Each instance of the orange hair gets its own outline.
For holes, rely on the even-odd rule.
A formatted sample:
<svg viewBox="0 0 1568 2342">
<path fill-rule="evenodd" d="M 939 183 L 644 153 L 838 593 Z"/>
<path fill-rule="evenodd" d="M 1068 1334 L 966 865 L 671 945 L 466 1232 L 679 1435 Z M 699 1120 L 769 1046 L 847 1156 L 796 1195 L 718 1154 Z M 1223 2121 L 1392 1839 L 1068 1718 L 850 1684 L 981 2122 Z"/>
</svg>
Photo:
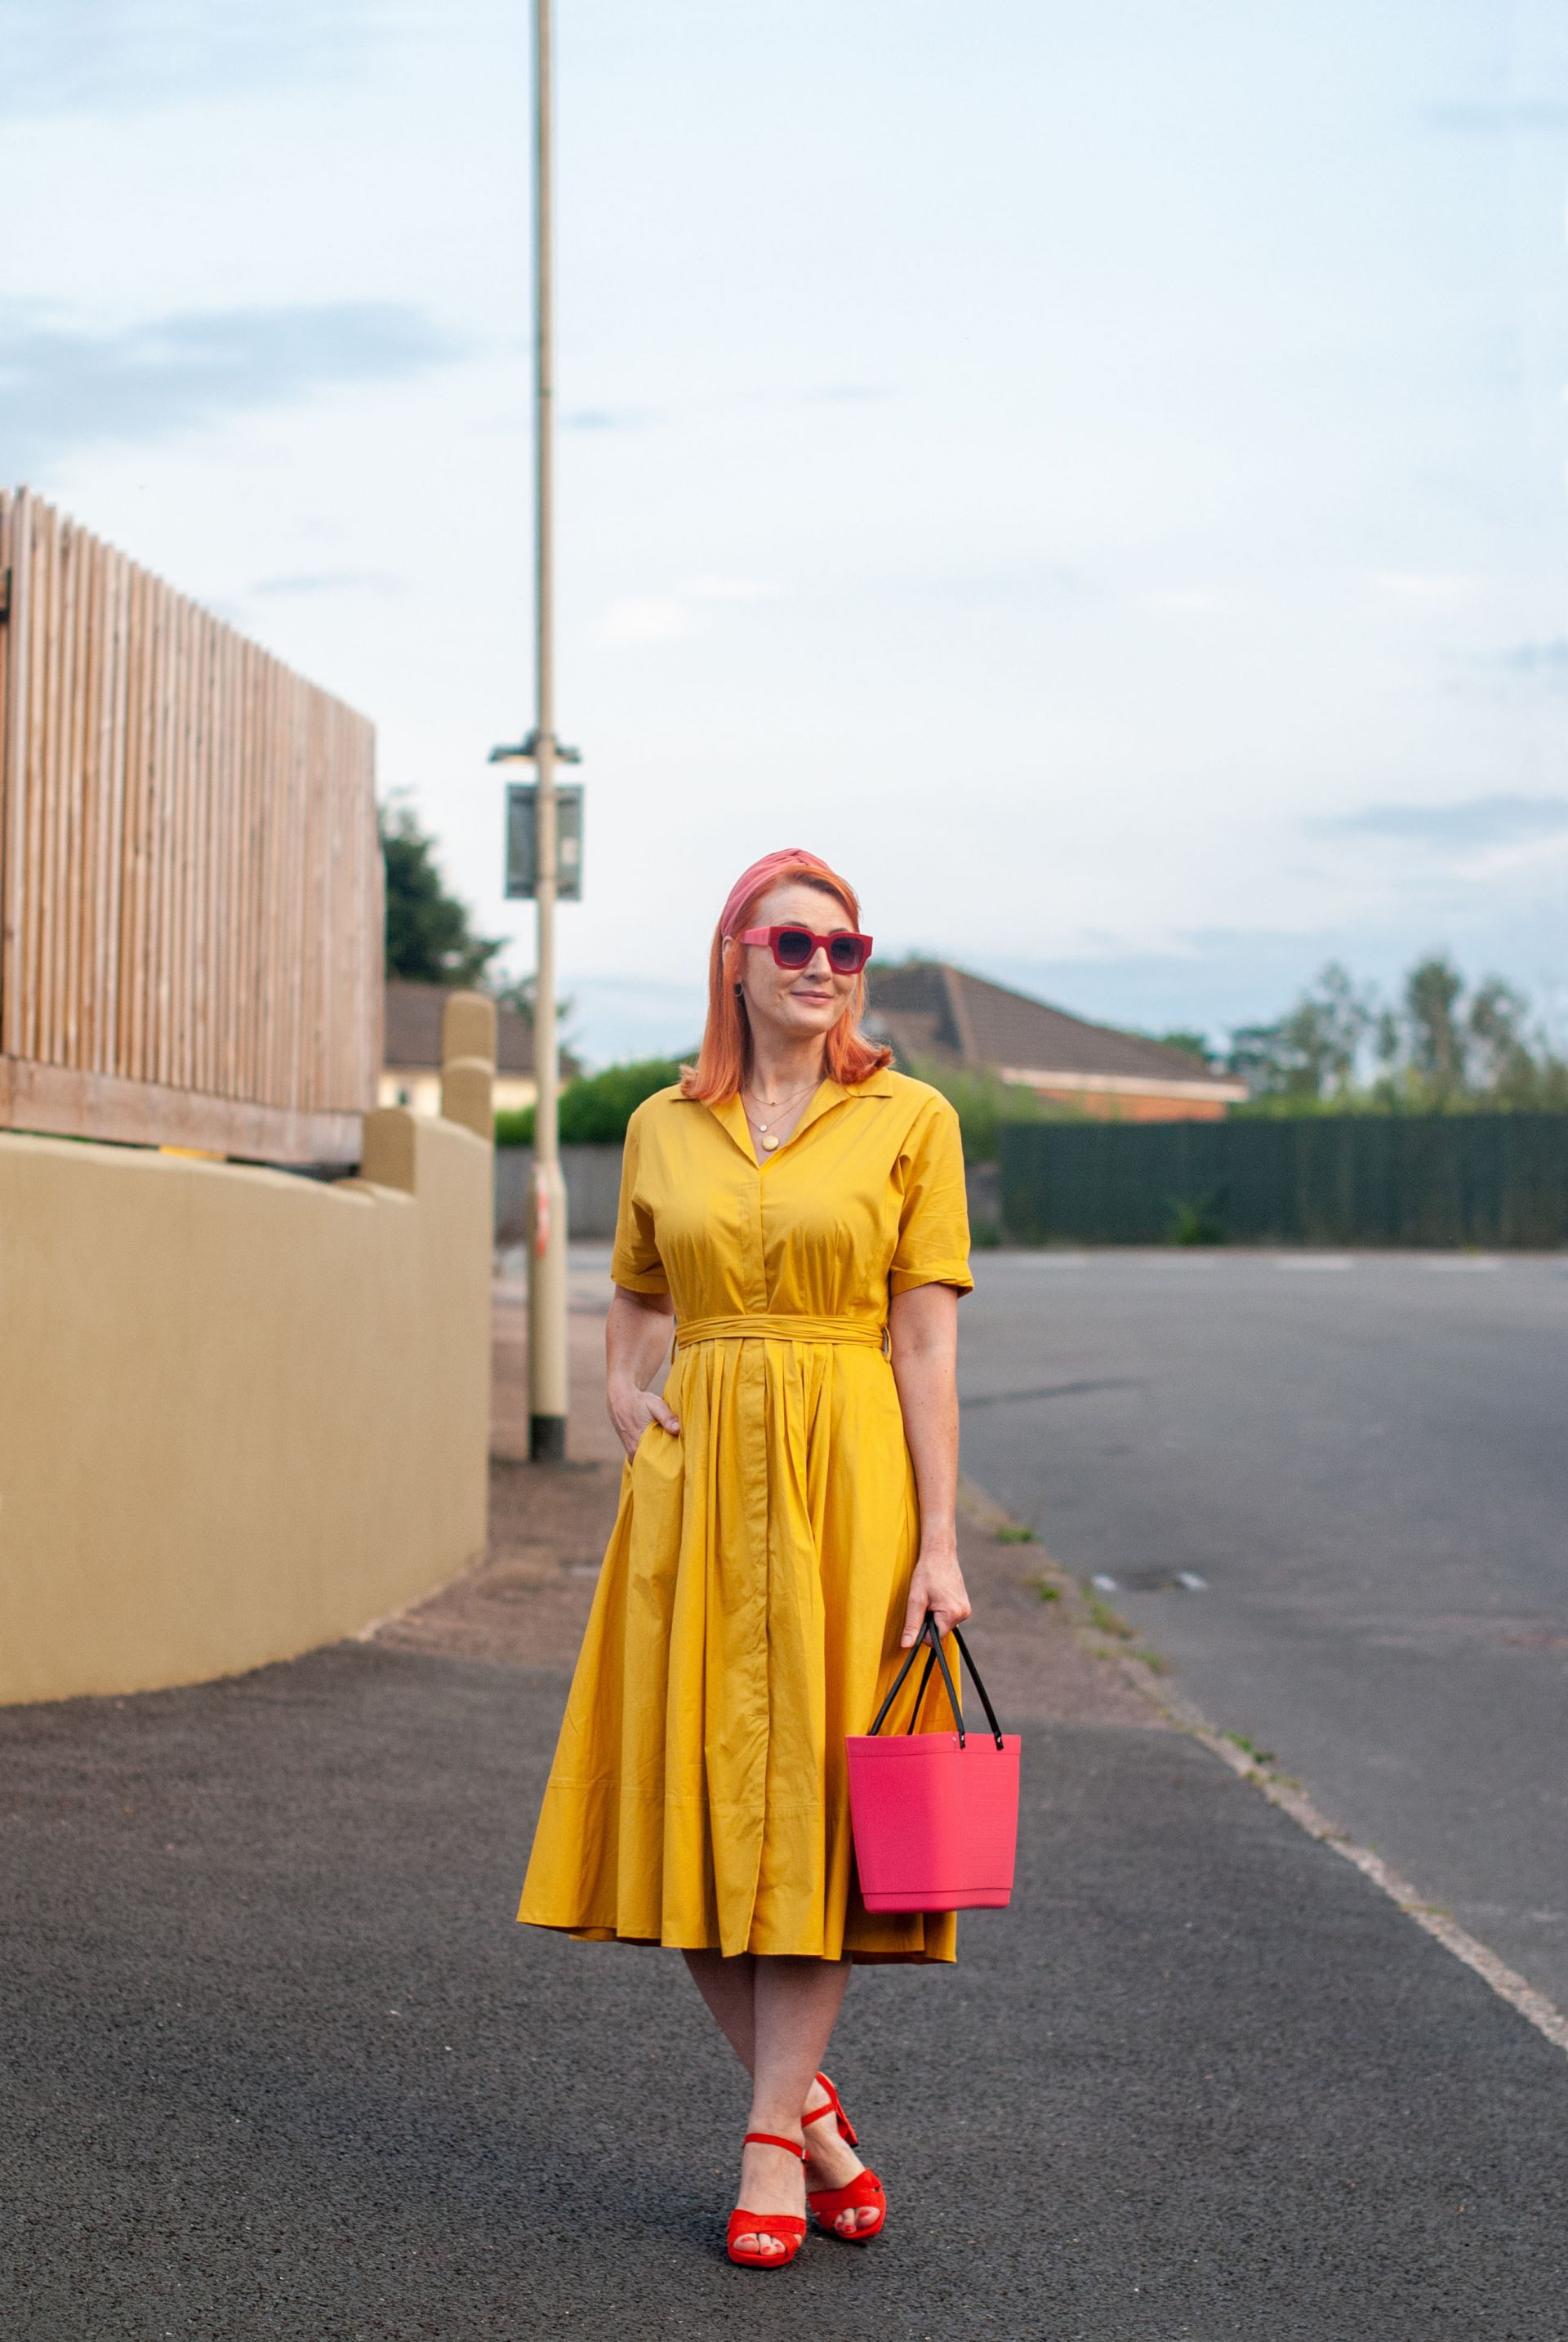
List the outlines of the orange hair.
<svg viewBox="0 0 1568 2342">
<path fill-rule="evenodd" d="M 709 1005 L 704 1031 L 695 1066 L 682 1069 L 682 1096 L 713 1105 L 738 1094 L 750 1069 L 751 1042 L 748 1013 L 738 988 L 745 947 L 738 940 L 768 893 L 794 880 L 834 896 L 845 912 L 851 928 L 859 929 L 859 900 L 852 886 L 813 856 L 771 858 L 766 874 L 735 908 L 727 902 L 728 923 L 722 917 L 714 936 L 710 956 Z M 824 1071 L 827 1077 L 845 1086 L 858 1083 L 891 1063 L 892 1050 L 869 1042 L 859 1029 L 865 1005 L 865 978 L 862 972 L 843 1014 L 825 1037 Z"/>
</svg>

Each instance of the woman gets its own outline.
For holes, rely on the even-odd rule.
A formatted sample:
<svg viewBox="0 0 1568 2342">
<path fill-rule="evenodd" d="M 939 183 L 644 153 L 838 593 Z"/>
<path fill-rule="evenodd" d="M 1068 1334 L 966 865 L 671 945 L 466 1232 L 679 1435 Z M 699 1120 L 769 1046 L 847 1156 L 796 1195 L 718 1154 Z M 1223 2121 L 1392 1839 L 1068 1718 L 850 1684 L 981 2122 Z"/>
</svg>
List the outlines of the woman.
<svg viewBox="0 0 1568 2342">
<path fill-rule="evenodd" d="M 814 855 L 788 849 L 758 861 L 732 889 L 712 946 L 708 1022 L 695 1068 L 636 1110 L 627 1133 L 607 1335 L 608 1408 L 630 1460 L 534 1841 L 519 1918 L 581 1937 L 678 1947 L 707 2006 L 754 2080 L 730 2257 L 752 2267 L 784 2266 L 804 2236 L 804 2193 L 827 2232 L 864 2243 L 884 2225 L 885 2201 L 821 2065 L 854 1961 L 954 1959 L 954 1915 L 868 1914 L 856 1890 L 844 1739 L 864 1731 L 929 1611 L 945 1632 L 970 1616 L 955 1543 L 957 1296 L 971 1287 L 964 1173 L 956 1116 L 938 1093 L 897 1073 L 859 1031 L 869 950 L 854 890 Z M 910 1728 L 914 1679 L 891 1726 Z"/>
</svg>

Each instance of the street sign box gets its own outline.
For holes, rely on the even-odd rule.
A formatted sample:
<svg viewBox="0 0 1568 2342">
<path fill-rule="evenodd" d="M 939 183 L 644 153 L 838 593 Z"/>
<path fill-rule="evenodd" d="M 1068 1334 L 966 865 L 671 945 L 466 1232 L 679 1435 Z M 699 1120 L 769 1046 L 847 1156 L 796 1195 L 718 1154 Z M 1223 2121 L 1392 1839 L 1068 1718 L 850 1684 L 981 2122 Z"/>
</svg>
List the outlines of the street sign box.
<svg viewBox="0 0 1568 2342">
<path fill-rule="evenodd" d="M 537 839 L 537 783 L 509 783 L 506 794 L 506 898 L 534 899 L 538 869 Z M 583 788 L 582 783 L 555 784 L 557 838 L 557 900 L 579 901 L 582 894 Z"/>
</svg>

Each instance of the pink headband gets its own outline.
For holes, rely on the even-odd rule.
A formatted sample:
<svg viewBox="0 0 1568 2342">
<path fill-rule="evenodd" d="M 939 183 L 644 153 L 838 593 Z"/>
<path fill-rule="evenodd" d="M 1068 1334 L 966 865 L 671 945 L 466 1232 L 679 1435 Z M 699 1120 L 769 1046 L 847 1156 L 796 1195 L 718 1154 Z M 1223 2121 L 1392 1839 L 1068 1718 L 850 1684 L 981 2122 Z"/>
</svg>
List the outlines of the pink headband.
<svg viewBox="0 0 1568 2342">
<path fill-rule="evenodd" d="M 719 919 L 719 933 L 727 940 L 732 938 L 739 919 L 748 902 L 762 890 L 769 877 L 789 866 L 805 866 L 821 872 L 831 880 L 833 875 L 826 864 L 805 849 L 781 849 L 764 856 L 744 872 L 730 891 Z"/>
</svg>

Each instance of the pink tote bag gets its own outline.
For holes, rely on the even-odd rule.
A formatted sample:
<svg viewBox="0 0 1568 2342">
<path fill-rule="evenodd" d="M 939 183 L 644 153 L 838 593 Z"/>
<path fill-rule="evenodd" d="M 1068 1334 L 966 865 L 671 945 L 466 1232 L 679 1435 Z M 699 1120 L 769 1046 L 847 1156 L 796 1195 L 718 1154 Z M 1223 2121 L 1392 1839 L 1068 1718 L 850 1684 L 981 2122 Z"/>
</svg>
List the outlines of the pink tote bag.
<svg viewBox="0 0 1568 2342">
<path fill-rule="evenodd" d="M 867 1735 L 845 1736 L 852 1821 L 861 1893 L 868 1911 L 939 1911 L 1007 1906 L 1014 1877 L 1021 1739 L 1003 1732 L 961 1634 L 953 1635 L 984 1708 L 990 1730 L 968 1735 L 934 1619 L 929 1615 Z M 934 1666 L 940 1668 L 956 1730 L 881 1736 L 881 1727 L 923 1645 L 930 1648 L 914 1713 L 917 1716 Z"/>
</svg>

